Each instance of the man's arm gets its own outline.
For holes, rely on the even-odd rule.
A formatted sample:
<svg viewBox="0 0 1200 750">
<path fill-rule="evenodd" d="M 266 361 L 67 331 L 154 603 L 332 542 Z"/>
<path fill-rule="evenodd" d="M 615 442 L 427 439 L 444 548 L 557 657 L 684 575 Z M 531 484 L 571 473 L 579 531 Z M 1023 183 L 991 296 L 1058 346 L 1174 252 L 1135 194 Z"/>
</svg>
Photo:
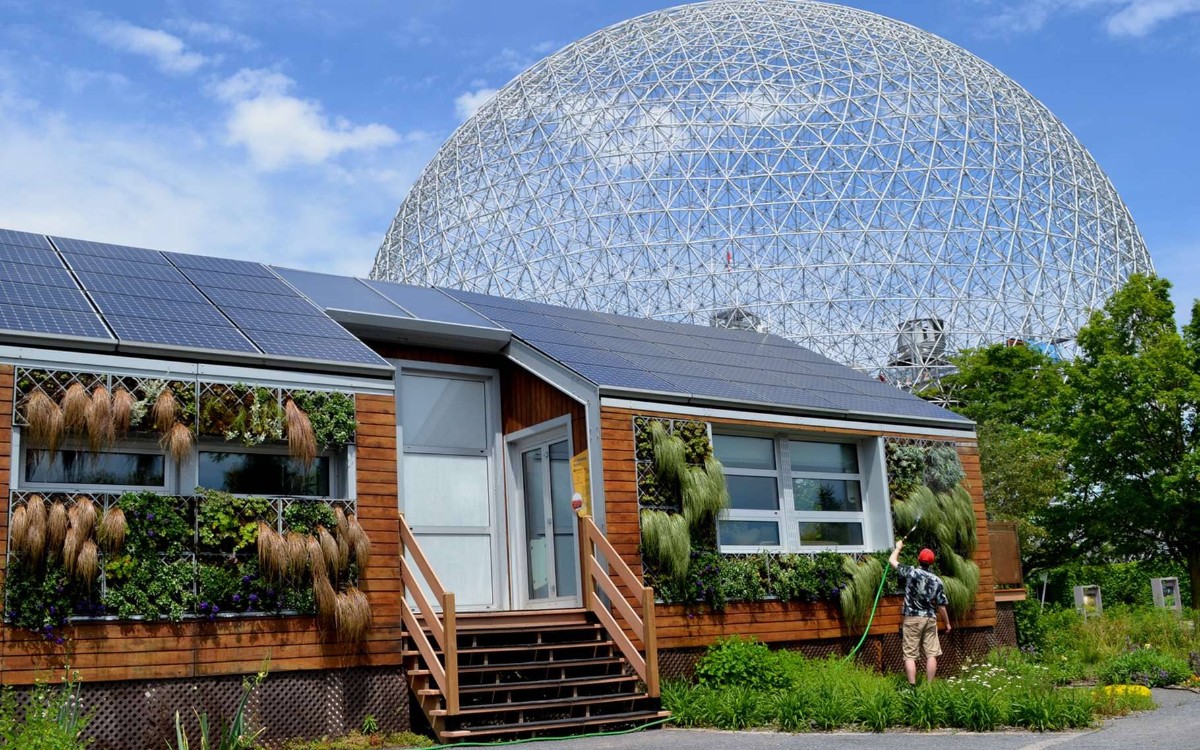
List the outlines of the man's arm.
<svg viewBox="0 0 1200 750">
<path fill-rule="evenodd" d="M 904 543 L 903 540 L 897 540 L 896 544 L 889 558 L 889 564 L 894 568 L 899 568 L 899 556 Z"/>
<path fill-rule="evenodd" d="M 939 605 L 938 610 L 946 622 L 946 632 L 950 632 L 952 628 L 950 617 L 948 613 L 947 607 L 943 605 Z"/>
</svg>

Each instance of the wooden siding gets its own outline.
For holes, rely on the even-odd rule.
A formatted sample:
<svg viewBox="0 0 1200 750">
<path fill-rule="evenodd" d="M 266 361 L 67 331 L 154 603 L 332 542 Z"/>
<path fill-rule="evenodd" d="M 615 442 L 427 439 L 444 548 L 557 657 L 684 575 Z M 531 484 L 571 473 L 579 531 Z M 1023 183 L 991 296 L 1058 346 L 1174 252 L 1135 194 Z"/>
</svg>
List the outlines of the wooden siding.
<svg viewBox="0 0 1200 750">
<path fill-rule="evenodd" d="M 401 645 L 397 597 L 399 573 L 395 459 L 395 402 L 391 396 L 361 395 L 357 397 L 359 428 L 357 441 L 358 515 L 372 542 L 372 560 L 360 583 L 372 606 L 374 625 L 364 643 L 351 645 L 326 641 L 311 617 L 265 617 L 177 623 L 87 623 L 64 628 L 67 644 L 58 647 L 22 630 L 0 626 L 0 683 L 28 684 L 68 664 L 87 682 L 249 673 L 257 670 L 269 655 L 271 671 L 307 670 L 359 666 L 399 665 Z M 7 533 L 13 367 L 0 364 L 0 492 L 5 500 L 0 506 L 0 567 Z"/>
<path fill-rule="evenodd" d="M 703 608 L 688 610 L 681 606 L 661 605 L 657 608 L 659 647 L 665 649 L 704 645 L 722 635 L 737 633 L 756 635 L 760 640 L 776 642 L 808 640 L 852 635 L 843 624 L 836 607 L 826 604 L 763 602 L 730 605 L 724 613 L 712 613 Z M 664 411 L 650 412 L 602 406 L 601 415 L 606 512 L 606 534 L 618 553 L 640 574 L 639 530 L 633 424 L 635 414 L 688 419 L 696 418 Z M 966 474 L 964 482 L 974 499 L 979 545 L 975 558 L 980 567 L 980 585 L 973 611 L 954 623 L 955 627 L 989 627 L 995 625 L 995 605 L 988 529 L 984 506 L 977 446 L 973 436 L 957 441 L 957 449 Z M 903 438 L 923 437 L 906 434 L 831 428 L 788 428 L 779 424 L 740 419 L 704 418 L 711 423 L 753 427 L 777 433 L 787 431 L 844 435 L 851 437 L 882 435 Z M 899 625 L 899 599 L 889 596 L 881 602 L 875 628 L 892 630 Z"/>
</svg>

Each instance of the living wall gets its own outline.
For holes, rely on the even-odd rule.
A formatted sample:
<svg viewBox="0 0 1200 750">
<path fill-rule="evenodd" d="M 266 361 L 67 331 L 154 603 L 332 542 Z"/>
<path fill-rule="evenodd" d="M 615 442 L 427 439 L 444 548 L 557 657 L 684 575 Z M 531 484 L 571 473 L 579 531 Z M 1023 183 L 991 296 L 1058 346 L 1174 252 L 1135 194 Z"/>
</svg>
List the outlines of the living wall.
<svg viewBox="0 0 1200 750">
<path fill-rule="evenodd" d="M 804 554 L 764 552 L 753 555 L 726 555 L 717 550 L 716 521 L 729 502 L 721 466 L 714 456 L 706 422 L 665 419 L 637 416 L 633 421 L 644 570 L 660 599 L 667 603 L 704 604 L 719 612 L 730 602 L 785 601 L 838 603 L 849 624 L 864 625 L 885 571 L 888 550 L 862 554 L 823 552 Z M 890 439 L 886 444 L 887 466 L 894 527 L 898 536 L 912 530 L 901 561 L 916 565 L 916 553 L 926 545 L 938 553 L 940 569 L 954 613 L 960 615 L 973 607 L 980 573 L 972 558 L 977 545 L 974 505 L 962 482 L 965 474 L 952 443 Z M 898 581 L 891 575 L 883 586 L 886 593 L 900 593 Z"/>
<path fill-rule="evenodd" d="M 360 570 L 369 563 L 370 543 L 357 521 L 354 501 L 246 496 L 199 488 L 194 496 L 183 497 L 146 492 L 104 494 L 12 492 L 9 504 L 9 555 L 5 585 L 5 620 L 61 643 L 61 628 L 74 618 L 171 620 L 292 613 L 319 615 L 327 630 L 346 640 L 360 639 L 371 621 L 369 605 L 356 585 Z M 70 440 L 94 455 L 132 436 L 156 436 L 166 455 L 177 462 L 191 455 L 197 436 L 249 446 L 286 442 L 288 454 L 303 465 L 311 465 L 320 452 L 339 450 L 354 441 L 357 428 L 354 394 L 90 373 L 18 369 L 14 418 L 29 449 L 53 456 Z"/>
</svg>

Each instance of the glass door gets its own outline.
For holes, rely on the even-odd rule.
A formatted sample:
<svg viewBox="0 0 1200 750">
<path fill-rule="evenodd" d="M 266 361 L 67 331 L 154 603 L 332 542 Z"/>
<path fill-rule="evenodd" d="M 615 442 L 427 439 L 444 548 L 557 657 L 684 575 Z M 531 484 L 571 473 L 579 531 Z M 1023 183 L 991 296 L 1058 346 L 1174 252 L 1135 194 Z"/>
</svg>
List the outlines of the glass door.
<svg viewBox="0 0 1200 750">
<path fill-rule="evenodd" d="M 519 599 L 531 607 L 578 606 L 578 558 L 576 542 L 576 516 L 571 507 L 571 499 L 574 493 L 571 471 L 570 443 L 565 436 L 549 435 L 520 441 L 513 449 L 514 474 L 518 487 L 517 503 L 520 515 L 518 547 L 520 554 L 516 563 L 521 572 L 513 578 L 520 582 Z"/>
</svg>

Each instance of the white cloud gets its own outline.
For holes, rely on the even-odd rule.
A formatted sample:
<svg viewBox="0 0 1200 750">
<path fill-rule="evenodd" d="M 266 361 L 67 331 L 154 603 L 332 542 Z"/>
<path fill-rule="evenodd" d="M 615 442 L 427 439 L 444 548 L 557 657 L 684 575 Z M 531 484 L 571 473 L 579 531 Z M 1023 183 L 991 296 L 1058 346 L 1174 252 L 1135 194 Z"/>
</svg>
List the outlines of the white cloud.
<svg viewBox="0 0 1200 750">
<path fill-rule="evenodd" d="M 369 164 L 295 171 L 280 175 L 260 172 L 213 141 L 202 123 L 186 126 L 109 123 L 51 111 L 7 87 L 0 70 L 0 156 L 8 176 L 0 209 L 0 227 L 142 246 L 249 259 L 323 271 L 366 275 L 397 204 L 436 144 L 410 141 L 379 153 Z"/>
<path fill-rule="evenodd" d="M 351 151 L 370 151 L 402 142 L 401 136 L 389 127 L 380 124 L 354 125 L 344 118 L 330 118 L 319 101 L 298 98 L 289 93 L 296 85 L 292 79 L 276 71 L 257 69 L 244 69 L 212 87 L 215 97 L 232 105 L 226 122 L 227 142 L 245 147 L 257 168 L 268 171 L 280 169 L 297 164 L 317 164 Z"/>
<path fill-rule="evenodd" d="M 1116 37 L 1144 37 L 1168 22 L 1200 12 L 1200 0 L 1023 0 L 992 16 L 989 23 L 993 28 L 1006 33 L 1020 33 L 1040 30 L 1055 16 L 1087 11 L 1105 13 L 1104 28 L 1109 35 Z"/>
<path fill-rule="evenodd" d="M 83 29 L 98 41 L 116 50 L 150 58 L 163 73 L 184 74 L 193 73 L 212 60 L 199 53 L 188 50 L 186 44 L 178 37 L 164 31 L 137 26 L 126 21 L 109 19 L 92 14 L 83 21 Z"/>
<path fill-rule="evenodd" d="M 241 32 L 226 26 L 192 19 L 175 19 L 167 23 L 167 27 L 179 32 L 191 39 L 208 43 L 235 47 L 247 51 L 255 49 L 259 46 L 258 41 Z"/>
<path fill-rule="evenodd" d="M 494 88 L 484 87 L 471 91 L 464 92 L 455 99 L 455 109 L 459 118 L 463 120 L 469 119 L 480 107 L 499 91 Z M 476 81 L 474 85 L 478 85 L 482 82 Z"/>
</svg>

